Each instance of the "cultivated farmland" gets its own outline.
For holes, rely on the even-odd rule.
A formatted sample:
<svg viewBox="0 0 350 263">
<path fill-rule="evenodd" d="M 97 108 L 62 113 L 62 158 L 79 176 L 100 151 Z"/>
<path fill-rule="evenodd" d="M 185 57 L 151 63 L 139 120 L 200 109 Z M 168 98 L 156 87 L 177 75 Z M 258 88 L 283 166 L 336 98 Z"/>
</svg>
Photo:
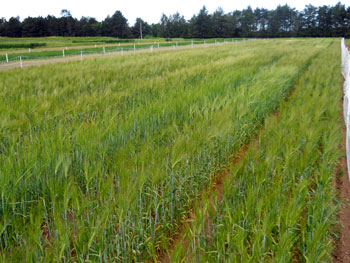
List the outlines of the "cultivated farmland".
<svg viewBox="0 0 350 263">
<path fill-rule="evenodd" d="M 0 258 L 5 262 L 206 262 L 326 262 L 331 255 L 336 209 L 332 180 L 341 152 L 338 147 L 342 140 L 340 59 L 339 40 L 331 39 L 263 40 L 193 49 L 140 54 L 124 57 L 102 58 L 0 72 Z M 219 199 L 215 189 L 212 195 L 203 195 L 223 172 L 223 192 Z"/>
</svg>

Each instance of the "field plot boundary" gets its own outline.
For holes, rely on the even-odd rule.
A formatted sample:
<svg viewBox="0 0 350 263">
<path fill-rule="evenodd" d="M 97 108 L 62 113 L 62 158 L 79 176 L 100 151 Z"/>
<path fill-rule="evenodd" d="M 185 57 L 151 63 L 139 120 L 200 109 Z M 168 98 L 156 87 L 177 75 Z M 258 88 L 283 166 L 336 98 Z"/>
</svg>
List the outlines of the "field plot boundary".
<svg viewBox="0 0 350 263">
<path fill-rule="evenodd" d="M 241 40 L 237 41 L 232 39 L 232 41 L 228 41 L 220 42 L 216 41 L 213 43 L 208 43 L 204 41 L 199 44 L 194 42 L 179 42 L 180 44 L 177 41 L 174 45 L 160 46 L 160 43 L 153 45 L 138 47 L 135 44 L 133 48 L 127 48 L 119 47 L 114 50 L 105 50 L 104 46 L 101 51 L 82 51 L 76 52 L 72 54 L 66 55 L 64 49 L 62 51 L 62 55 L 58 56 L 28 57 L 28 59 L 23 59 L 26 57 L 18 57 L 11 59 L 6 56 L 6 61 L 0 61 L 0 70 L 7 70 L 15 68 L 21 68 L 33 66 L 39 66 L 47 64 L 54 64 L 62 62 L 66 62 L 77 61 L 86 59 L 128 55 L 144 53 L 150 53 L 162 51 L 180 50 L 192 48 L 203 48 L 226 44 L 236 44 L 250 41 L 254 41 L 254 39 L 245 40 Z"/>
<path fill-rule="evenodd" d="M 221 203 L 222 195 L 222 193 L 217 193 L 214 186 L 214 191 L 213 191 L 211 196 L 208 196 L 206 204 L 199 204 L 198 210 L 200 211 L 202 210 L 205 212 L 199 212 L 199 216 L 197 215 L 198 216 L 201 223 L 197 222 L 197 224 L 196 224 L 192 222 L 188 224 L 190 225 L 194 225 L 193 229 L 188 229 L 188 234 L 194 232 L 195 232 L 195 228 L 199 226 L 200 227 L 204 225 L 208 225 L 207 232 L 203 231 L 203 235 L 207 235 L 207 238 L 209 238 L 209 243 L 211 242 L 215 243 L 218 240 L 214 241 L 214 237 L 212 237 L 211 232 L 213 231 L 214 227 L 211 220 L 214 220 L 209 218 L 208 214 L 219 214 L 220 210 L 215 209 L 214 202 Z M 192 248 L 189 248 L 187 254 L 188 257 L 183 257 L 183 255 L 180 257 L 175 258 L 175 261 L 170 258 L 165 258 L 163 262 L 181 262 L 191 262 L 191 258 L 194 256 L 192 252 Z M 253 139 L 250 144 L 246 148 L 242 149 L 242 155 L 238 155 L 238 162 L 236 162 L 236 159 L 233 159 L 232 164 L 233 167 L 237 165 L 239 165 L 241 157 L 245 157 L 248 148 L 248 152 L 251 147 L 256 147 L 255 146 L 255 143 L 259 140 L 256 138 L 255 140 Z M 190 240 L 183 239 L 178 241 L 178 247 L 188 247 L 188 244 L 192 244 Z M 345 250 L 342 252 L 345 260 L 343 261 L 334 261 L 337 262 L 348 262 L 349 258 L 348 250 Z M 329 203 L 333 208 L 329 208 L 328 212 L 332 210 L 333 216 L 335 216 L 335 210 L 333 210 L 334 208 L 339 207 L 338 206 L 336 202 L 334 206 L 330 203 L 325 202 L 325 206 L 326 208 Z M 341 173 L 342 172 L 338 170 L 346 171 L 346 166 L 344 170 L 344 166 L 341 162 L 337 167 L 336 169 L 337 173 Z M 279 117 L 279 110 L 277 109 L 274 116 L 270 114 L 270 118 L 276 119 L 275 125 L 278 121 Z M 204 252 L 203 253 L 203 254 L 208 253 L 208 254 L 212 252 L 214 253 L 216 248 L 213 249 L 215 250 L 208 250 L 210 251 L 203 250 L 202 249 L 200 253 Z M 297 254 L 298 260 L 297 258 L 297 262 L 299 262 L 303 261 L 301 257 L 302 257 L 302 254 Z M 283 104 L 287 105 L 291 96 L 288 96 L 283 103 Z M 259 145 L 256 145 L 257 149 L 253 148 L 252 151 L 259 151 L 260 148 Z M 344 197 L 344 192 L 343 192 L 341 197 L 348 201 L 348 195 Z M 259 139 L 261 132 L 265 131 L 260 129 L 258 132 L 257 136 Z M 332 228 L 329 228 L 330 232 L 329 232 L 332 236 L 333 232 Z M 314 191 L 317 192 L 318 188 L 314 186 Z M 193 221 L 197 220 L 195 215 L 194 217 L 193 215 Z M 322 262 L 320 261 L 316 261 L 310 260 L 310 262 Z M 312 245 L 309 247 L 315 248 L 317 247 Z M 300 84 L 298 83 L 297 83 L 294 88 L 298 86 Z M 285 113 L 284 111 L 284 116 L 286 116 L 285 112 L 286 112 L 284 107 L 283 106 Z M 348 182 L 347 178 L 342 178 L 345 180 Z M 319 191 L 323 189 L 321 185 Z M 337 259 L 335 255 L 334 254 L 334 259 Z M 347 227 L 345 231 L 349 231 Z M 228 174 L 230 172 L 229 168 L 228 170 Z M 346 193 L 350 192 L 349 191 L 348 189 Z M 340 117 L 338 121 L 341 121 Z M 323 147 L 322 143 L 320 146 Z M 348 188 L 348 183 L 347 186 L 344 186 Z M 295 91 L 293 89 L 291 92 Z M 215 196 L 217 197 L 215 201 Z M 202 240 L 201 242 L 206 242 Z M 197 262 L 198 261 L 193 261 L 193 262 Z M 294 101 L 292 105 L 295 103 Z M 330 227 L 331 225 L 327 226 Z M 327 256 L 324 257 L 325 259 Z M 331 201 L 331 199 L 328 200 Z M 294 94 L 289 94 L 292 95 Z M 337 106 L 339 105 L 338 103 Z M 210 261 L 205 261 L 208 262 Z M 276 261 L 271 261 L 274 262 Z"/>
<path fill-rule="evenodd" d="M 341 54 L 342 62 L 341 60 L 342 66 L 342 74 L 344 78 L 344 118 L 346 126 L 346 143 L 347 163 L 347 167 L 349 167 L 350 163 L 350 122 L 349 124 L 350 119 L 349 104 L 350 104 L 349 100 L 350 96 L 350 53 L 345 43 L 345 39 L 343 38 L 342 37 L 341 44 Z M 350 170 L 348 174 L 350 180 Z"/>
<path fill-rule="evenodd" d="M 254 131 L 253 137 L 244 146 L 243 144 L 236 154 L 230 157 L 224 169 L 218 172 L 211 183 L 206 188 L 198 199 L 195 200 L 186 220 L 184 222 L 179 228 L 180 231 L 174 236 L 169 246 L 168 251 L 158 251 L 160 252 L 157 256 L 159 262 L 165 263 L 176 262 L 180 259 L 173 256 L 176 254 L 176 248 L 180 246 L 189 247 L 189 253 L 192 257 L 193 252 L 190 246 L 190 241 L 186 231 L 192 231 L 188 229 L 193 228 L 197 220 L 196 210 L 206 211 L 204 214 L 204 220 L 208 225 L 212 224 L 209 214 L 213 214 L 218 213 L 214 204 L 221 203 L 224 195 L 224 184 L 233 176 L 230 174 L 232 167 L 239 166 L 249 151 L 258 147 L 257 143 L 258 143 L 260 135 L 264 132 L 264 123 Z M 289 102 L 289 98 L 293 95 L 299 84 L 299 79 L 305 74 L 312 63 L 312 61 L 320 55 L 320 50 L 307 60 L 303 69 L 299 75 L 294 85 L 290 89 L 286 97 L 281 101 L 279 106 L 272 112 L 265 117 L 267 118 L 274 116 L 278 120 L 279 116 L 279 112 L 281 104 L 286 104 Z M 187 262 L 191 258 L 183 257 L 180 262 Z M 205 201 L 209 201 L 207 205 Z"/>
<path fill-rule="evenodd" d="M 336 239 L 335 243 L 336 247 L 333 256 L 333 263 L 340 263 L 349 262 L 350 258 L 349 250 L 350 246 L 350 207 L 349 203 L 350 187 L 349 177 L 344 175 L 350 175 L 348 167 L 349 163 L 349 117 L 348 113 L 349 105 L 349 97 L 350 81 L 349 77 L 350 73 L 350 54 L 345 42 L 344 37 L 341 41 L 341 59 L 343 82 L 343 97 L 341 103 L 343 103 L 343 111 L 342 116 L 346 125 L 343 130 L 343 142 L 341 149 L 345 151 L 347 156 L 342 156 L 339 161 L 339 165 L 337 173 L 335 175 L 335 182 L 338 193 L 338 197 L 341 203 L 341 207 L 338 213 L 338 217 L 340 222 L 339 229 L 339 235 Z"/>
</svg>

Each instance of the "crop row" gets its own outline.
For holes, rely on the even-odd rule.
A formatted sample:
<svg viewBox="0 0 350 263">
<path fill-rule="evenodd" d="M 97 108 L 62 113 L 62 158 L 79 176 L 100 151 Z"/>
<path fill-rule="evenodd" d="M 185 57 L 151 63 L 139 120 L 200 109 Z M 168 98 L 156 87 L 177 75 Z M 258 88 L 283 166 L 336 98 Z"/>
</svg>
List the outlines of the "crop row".
<svg viewBox="0 0 350 263">
<path fill-rule="evenodd" d="M 333 237 L 335 232 L 336 216 L 335 192 L 332 183 L 339 157 L 343 154 L 338 147 L 342 140 L 341 128 L 344 124 L 340 117 L 341 107 L 340 100 L 342 95 L 340 84 L 338 41 L 330 46 L 314 59 L 308 70 L 302 76 L 292 97 L 287 102 L 282 103 L 278 115 L 273 115 L 267 119 L 258 140 L 239 164 L 231 166 L 228 178 L 224 183 L 224 191 L 222 201 L 216 199 L 214 204 L 210 204 L 210 200 L 197 209 L 195 221 L 184 237 L 188 239 L 188 246 L 183 246 L 180 241 L 174 253 L 174 262 L 179 262 L 184 258 L 188 258 L 187 262 L 326 262 L 332 261 Z"/>
</svg>

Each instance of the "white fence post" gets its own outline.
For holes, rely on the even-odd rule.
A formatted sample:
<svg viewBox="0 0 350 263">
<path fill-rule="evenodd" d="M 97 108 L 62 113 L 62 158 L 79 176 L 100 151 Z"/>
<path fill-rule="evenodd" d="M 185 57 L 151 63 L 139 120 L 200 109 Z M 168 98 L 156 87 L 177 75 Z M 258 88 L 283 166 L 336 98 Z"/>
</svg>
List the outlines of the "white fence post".
<svg viewBox="0 0 350 263">
<path fill-rule="evenodd" d="M 121 48 L 121 56 L 123 56 L 123 48 Z"/>
<path fill-rule="evenodd" d="M 193 44 L 193 39 L 191 45 L 193 49 L 194 42 Z"/>
<path fill-rule="evenodd" d="M 103 47 L 103 54 L 105 54 L 105 47 Z"/>
<path fill-rule="evenodd" d="M 153 45 L 151 45 L 150 48 L 150 52 L 153 52 Z"/>
<path fill-rule="evenodd" d="M 31 53 L 31 48 L 29 48 L 29 53 Z"/>
<path fill-rule="evenodd" d="M 20 55 L 20 67 L 23 68 L 22 57 Z"/>
<path fill-rule="evenodd" d="M 136 52 L 136 44 L 134 44 L 134 52 Z"/>
<path fill-rule="evenodd" d="M 159 41 L 158 44 L 158 49 L 160 46 L 159 45 Z"/>
<path fill-rule="evenodd" d="M 8 54 L 6 52 L 6 62 L 8 63 L 9 62 L 8 58 Z"/>
<path fill-rule="evenodd" d="M 63 49 L 62 51 L 63 57 L 65 57 L 65 53 Z"/>
<path fill-rule="evenodd" d="M 80 58 L 82 61 L 83 57 L 83 52 L 81 50 L 80 54 Z"/>
<path fill-rule="evenodd" d="M 344 103 L 343 107 L 344 115 L 344 119 L 346 127 L 346 152 L 347 160 L 348 174 L 350 180 L 350 168 L 349 170 L 350 164 L 350 118 L 349 120 L 350 114 L 349 104 L 350 90 L 350 54 L 348 49 L 345 43 L 345 39 L 343 38 L 342 37 L 341 44 L 341 56 L 342 74 L 345 80 L 344 83 Z"/>
</svg>

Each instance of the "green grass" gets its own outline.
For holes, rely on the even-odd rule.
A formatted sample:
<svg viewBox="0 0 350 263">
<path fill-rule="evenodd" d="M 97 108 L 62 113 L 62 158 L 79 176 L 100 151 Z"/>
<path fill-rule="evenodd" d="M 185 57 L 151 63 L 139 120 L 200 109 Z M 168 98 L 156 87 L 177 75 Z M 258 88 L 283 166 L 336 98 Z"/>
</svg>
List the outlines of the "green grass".
<svg viewBox="0 0 350 263">
<path fill-rule="evenodd" d="M 180 242 L 174 253 L 175 263 L 186 257 L 193 262 L 332 262 L 333 241 L 332 236 L 335 231 L 336 218 L 335 191 L 332 182 L 338 160 L 342 153 L 337 149 L 342 140 L 343 121 L 340 116 L 341 108 L 340 100 L 342 95 L 339 63 L 340 55 L 338 40 L 313 59 L 308 69 L 301 77 L 294 93 L 289 100 L 281 104 L 278 116 L 273 115 L 266 120 L 258 141 L 248 152 L 239 165 L 230 168 L 230 175 L 225 184 L 222 203 L 216 202 L 213 208 L 208 204 L 197 210 L 196 220 L 187 235 L 191 246 L 187 248 L 183 247 Z"/>
<path fill-rule="evenodd" d="M 41 59 L 46 59 L 50 58 L 63 57 L 63 51 L 65 56 L 77 56 L 83 53 L 83 55 L 90 54 L 101 54 L 105 51 L 106 53 L 113 52 L 130 51 L 144 49 L 149 49 L 152 45 L 154 49 L 155 48 L 183 46 L 188 46 L 192 44 L 192 42 L 192 40 L 186 40 L 182 39 L 164 42 L 165 41 L 161 39 L 162 42 L 158 42 L 153 39 L 148 41 L 145 45 L 146 40 L 135 40 L 129 39 L 128 42 L 122 41 L 122 44 L 102 47 L 101 44 L 118 41 L 121 41 L 117 39 L 111 40 L 108 39 L 103 42 L 98 42 L 98 39 L 94 39 L 92 40 L 88 39 L 86 40 L 74 40 L 72 41 L 82 44 L 84 41 L 84 45 L 90 45 L 91 47 L 78 48 L 72 47 L 62 46 L 62 49 L 48 50 L 44 50 L 36 51 L 34 50 L 22 52 L 12 52 L 7 55 L 9 61 L 16 61 L 22 59 L 22 60 Z M 218 43 L 223 43 L 226 41 L 242 41 L 246 39 L 230 39 L 226 40 L 222 39 L 210 39 L 204 40 L 194 39 L 193 44 L 199 45 L 198 44 L 204 45 L 205 43 L 209 44 Z M 6 63 L 6 52 L 2 52 L 0 55 L 0 63 Z M 30 45 L 33 43 L 28 43 L 24 42 L 17 43 L 12 45 Z M 10 45 L 12 44 L 0 44 L 0 49 L 2 45 Z M 95 44 L 99 44 L 99 46 L 95 48 Z M 60 44 L 64 45 L 64 41 Z M 44 44 L 42 43 L 35 43 L 38 44 Z M 127 43 L 129 42 L 135 42 L 133 43 Z"/>
<path fill-rule="evenodd" d="M 332 39 L 294 41 L 274 40 L 248 42 L 237 45 L 224 45 L 160 53 L 147 53 L 133 56 L 97 59 L 0 72 L 0 238 L 0 258 L 5 262 L 129 262 L 156 261 L 157 250 L 166 248 L 178 225 L 193 203 L 219 170 L 225 166 L 230 155 L 234 154 L 255 135 L 256 131 L 288 95 L 318 54 L 325 52 Z"/>
<path fill-rule="evenodd" d="M 8 51 L 15 50 L 21 48 L 29 48 L 32 43 L 43 45 L 48 48 L 61 48 L 78 46 L 97 45 L 112 44 L 145 43 L 170 42 L 174 42 L 191 41 L 192 39 L 174 38 L 169 39 L 163 38 L 156 38 L 134 39 L 122 39 L 110 37 L 50 37 L 28 38 L 18 38 L 0 37 L 0 50 L 3 51 L 10 50 Z M 218 39 L 193 39 L 194 41 L 202 41 L 215 42 L 215 40 L 223 42 L 223 39 L 216 38 Z M 244 38 L 232 38 L 235 40 L 244 40 Z M 25 45 L 24 47 L 19 46 L 21 45 Z"/>
</svg>

